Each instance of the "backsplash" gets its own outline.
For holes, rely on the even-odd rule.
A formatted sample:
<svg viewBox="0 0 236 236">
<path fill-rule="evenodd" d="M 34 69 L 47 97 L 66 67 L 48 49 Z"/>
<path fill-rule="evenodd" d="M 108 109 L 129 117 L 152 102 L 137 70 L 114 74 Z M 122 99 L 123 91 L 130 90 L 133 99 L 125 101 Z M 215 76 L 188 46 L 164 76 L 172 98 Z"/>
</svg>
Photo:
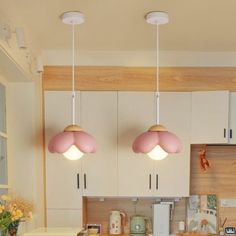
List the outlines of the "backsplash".
<svg viewBox="0 0 236 236">
<path fill-rule="evenodd" d="M 139 198 L 136 205 L 132 198 L 105 198 L 104 201 L 100 201 L 99 198 L 85 198 L 84 201 L 87 206 L 87 222 L 83 223 L 96 224 L 102 224 L 102 233 L 104 234 L 108 233 L 110 210 L 118 210 L 124 212 L 126 215 L 126 219 L 122 222 L 124 231 L 128 235 L 130 227 L 130 217 L 134 215 L 141 215 L 150 218 L 152 217 L 152 204 L 155 203 L 155 199 L 145 198 Z M 180 201 L 175 203 L 174 208 L 173 214 L 171 222 L 171 232 L 177 232 L 178 228 L 178 222 L 185 220 L 185 199 L 180 200 Z"/>
<path fill-rule="evenodd" d="M 236 199 L 236 190 L 234 187 L 236 180 L 236 146 L 207 146 L 206 153 L 206 157 L 210 164 L 210 168 L 206 171 L 201 171 L 198 152 L 202 149 L 202 145 L 192 145 L 191 152 L 191 179 L 190 195 L 212 194 L 216 194 L 218 199 L 218 222 L 221 218 L 221 223 L 227 216 L 227 220 L 225 226 L 236 226 L 236 207 L 227 208 L 220 206 L 220 199 Z M 84 224 L 91 223 L 102 224 L 102 233 L 104 234 L 108 233 L 108 228 L 110 212 L 112 210 L 119 210 L 126 213 L 126 219 L 124 227 L 124 233 L 129 233 L 130 217 L 136 214 L 151 217 L 152 213 L 151 205 L 156 202 L 154 198 L 140 198 L 137 203 L 135 208 L 135 199 L 129 198 L 107 198 L 103 199 L 95 198 L 88 198 L 84 197 Z M 186 198 L 182 198 L 179 202 L 175 202 L 173 214 L 170 226 L 171 233 L 175 233 L 178 232 L 178 225 L 180 221 L 186 221 Z"/>
</svg>

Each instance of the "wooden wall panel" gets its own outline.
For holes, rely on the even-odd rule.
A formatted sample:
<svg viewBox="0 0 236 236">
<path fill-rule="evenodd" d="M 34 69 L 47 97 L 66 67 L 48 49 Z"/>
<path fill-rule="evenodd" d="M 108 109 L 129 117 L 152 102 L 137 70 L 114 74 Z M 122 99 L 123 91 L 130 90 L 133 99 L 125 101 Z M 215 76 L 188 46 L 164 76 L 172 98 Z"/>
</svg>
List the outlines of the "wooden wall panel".
<svg viewBox="0 0 236 236">
<path fill-rule="evenodd" d="M 84 66 L 76 68 L 76 90 L 101 91 L 156 91 L 156 67 L 122 67 L 94 66 Z M 219 90 L 225 90 L 236 91 L 236 67 L 164 67 L 160 69 L 160 91 L 196 91 Z M 43 90 L 71 90 L 71 66 L 45 66 L 43 76 Z"/>
<path fill-rule="evenodd" d="M 206 156 L 210 164 L 209 170 L 205 172 L 201 171 L 199 164 L 198 152 L 201 148 L 201 146 L 193 146 L 191 154 L 191 194 L 202 194 L 213 193 L 217 194 L 218 200 L 218 206 L 220 206 L 219 200 L 226 198 L 232 199 L 236 199 L 236 146 L 229 145 L 227 146 L 207 146 Z M 225 208 L 219 207 L 219 217 L 223 220 L 226 216 L 227 218 L 226 226 L 236 226 L 236 208 Z"/>
<path fill-rule="evenodd" d="M 124 233 L 128 235 L 130 228 L 130 217 L 137 214 L 145 216 L 151 219 L 152 215 L 152 211 L 151 206 L 154 202 L 155 204 L 155 199 L 145 198 L 139 199 L 139 200 L 136 206 L 136 211 L 134 203 L 131 198 L 123 198 L 119 199 L 115 198 L 107 198 L 104 202 L 100 202 L 99 199 L 93 198 L 89 198 L 87 202 L 88 206 L 87 207 L 87 223 L 98 223 L 102 225 L 102 234 L 104 235 L 108 234 L 109 230 L 109 216 L 111 210 L 119 210 L 126 213 L 126 218 L 124 228 Z M 178 222 L 185 220 L 185 198 L 179 202 L 175 204 L 175 209 L 172 220 L 171 227 L 171 232 L 177 232 L 178 226 Z"/>
</svg>

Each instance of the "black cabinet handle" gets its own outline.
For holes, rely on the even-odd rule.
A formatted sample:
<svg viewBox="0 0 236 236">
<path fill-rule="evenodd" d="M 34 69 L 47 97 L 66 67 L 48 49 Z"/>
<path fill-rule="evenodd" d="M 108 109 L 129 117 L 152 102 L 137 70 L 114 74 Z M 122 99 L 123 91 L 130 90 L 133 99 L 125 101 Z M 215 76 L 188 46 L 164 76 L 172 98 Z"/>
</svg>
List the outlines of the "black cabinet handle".
<svg viewBox="0 0 236 236">
<path fill-rule="evenodd" d="M 224 138 L 226 138 L 226 129 L 224 127 Z"/>
<path fill-rule="evenodd" d="M 151 189 L 151 174 L 149 174 L 149 189 Z"/>
<path fill-rule="evenodd" d="M 156 190 L 158 190 L 158 174 L 156 174 Z"/>
<path fill-rule="evenodd" d="M 230 129 L 230 138 L 232 138 L 232 129 Z"/>
<path fill-rule="evenodd" d="M 80 186 L 79 174 L 79 172 L 77 175 L 77 187 L 79 190 Z"/>
<path fill-rule="evenodd" d="M 88 188 L 87 187 L 86 174 L 84 174 L 84 189 Z"/>
</svg>

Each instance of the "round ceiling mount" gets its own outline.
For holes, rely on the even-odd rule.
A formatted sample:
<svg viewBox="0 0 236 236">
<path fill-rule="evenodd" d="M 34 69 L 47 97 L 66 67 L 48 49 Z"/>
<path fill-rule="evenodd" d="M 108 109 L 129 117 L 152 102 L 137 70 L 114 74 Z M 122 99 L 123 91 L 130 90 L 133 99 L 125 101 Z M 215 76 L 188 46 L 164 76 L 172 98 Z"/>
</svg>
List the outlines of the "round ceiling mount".
<svg viewBox="0 0 236 236">
<path fill-rule="evenodd" d="M 147 13 L 146 18 L 145 16 L 147 23 L 155 25 L 158 25 L 167 24 L 169 21 L 168 13 L 166 12 L 157 11 L 155 12 L 151 12 Z"/>
<path fill-rule="evenodd" d="M 84 15 L 84 14 L 78 11 L 72 11 L 68 12 L 64 12 L 60 17 L 61 18 L 63 23 L 65 24 L 76 25 L 84 23 L 85 20 Z"/>
</svg>

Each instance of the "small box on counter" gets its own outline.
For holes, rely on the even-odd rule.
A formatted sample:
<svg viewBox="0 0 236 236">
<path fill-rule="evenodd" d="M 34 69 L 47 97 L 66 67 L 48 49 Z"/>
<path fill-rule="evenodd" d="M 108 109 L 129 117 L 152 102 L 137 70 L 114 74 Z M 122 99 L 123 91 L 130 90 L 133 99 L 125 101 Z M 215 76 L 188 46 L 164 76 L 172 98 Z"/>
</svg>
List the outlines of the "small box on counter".
<svg viewBox="0 0 236 236">
<path fill-rule="evenodd" d="M 102 231 L 101 230 L 101 224 L 87 224 L 87 228 L 88 234 L 90 236 L 100 236 Z"/>
</svg>

